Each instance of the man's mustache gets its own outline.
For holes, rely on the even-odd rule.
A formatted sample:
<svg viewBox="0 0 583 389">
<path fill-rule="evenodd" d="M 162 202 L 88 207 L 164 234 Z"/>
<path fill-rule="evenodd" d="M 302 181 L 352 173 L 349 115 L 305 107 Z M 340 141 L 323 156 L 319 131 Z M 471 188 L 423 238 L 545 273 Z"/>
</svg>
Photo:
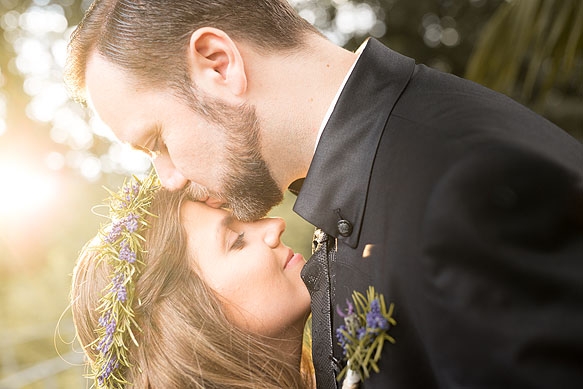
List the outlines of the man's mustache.
<svg viewBox="0 0 583 389">
<path fill-rule="evenodd" d="M 205 187 L 196 183 L 189 181 L 187 185 L 184 189 L 188 198 L 194 201 L 203 201 L 207 199 L 211 194 L 209 190 Z"/>
</svg>

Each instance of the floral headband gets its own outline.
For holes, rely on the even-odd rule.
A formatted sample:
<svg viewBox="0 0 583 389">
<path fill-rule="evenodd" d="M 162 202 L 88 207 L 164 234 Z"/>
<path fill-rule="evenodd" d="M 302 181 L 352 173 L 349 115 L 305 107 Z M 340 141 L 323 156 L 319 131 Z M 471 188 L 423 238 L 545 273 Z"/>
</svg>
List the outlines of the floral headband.
<svg viewBox="0 0 583 389">
<path fill-rule="evenodd" d="M 134 333 L 141 330 L 135 321 L 133 309 L 135 283 L 144 265 L 141 259 L 144 252 L 142 245 L 145 240 L 142 233 L 149 227 L 145 216 L 156 217 L 149 212 L 153 197 L 160 187 L 157 175 L 152 171 L 142 182 L 135 176 L 125 181 L 121 189 L 116 193 L 106 188 L 111 197 L 107 200 L 110 222 L 100 228 L 99 235 L 99 244 L 92 249 L 98 253 L 96 261 L 105 261 L 111 271 L 109 284 L 104 290 L 97 309 L 100 315 L 96 335 L 96 340 L 88 346 L 98 355 L 92 365 L 92 373 L 89 377 L 94 379 L 98 389 L 121 389 L 128 383 L 123 376 L 124 370 L 131 366 L 127 353 L 130 344 L 133 343 L 138 346 Z"/>
</svg>

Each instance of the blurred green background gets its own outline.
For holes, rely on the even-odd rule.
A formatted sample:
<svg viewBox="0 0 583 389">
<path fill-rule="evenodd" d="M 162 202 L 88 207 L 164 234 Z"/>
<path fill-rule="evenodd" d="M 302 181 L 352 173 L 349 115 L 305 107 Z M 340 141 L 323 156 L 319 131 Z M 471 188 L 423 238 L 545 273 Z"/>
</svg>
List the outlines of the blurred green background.
<svg viewBox="0 0 583 389">
<path fill-rule="evenodd" d="M 102 186 L 117 187 L 128 173 L 142 173 L 149 168 L 149 160 L 114 141 L 109 130 L 98 122 L 83 108 L 69 99 L 62 83 L 62 72 L 68 36 L 91 2 L 75 0 L 0 0 L 0 389 L 31 388 L 79 388 L 88 386 L 83 374 L 81 350 L 75 345 L 70 315 L 67 309 L 70 275 L 79 249 L 95 232 L 101 220 L 91 212 L 91 207 L 107 196 Z M 440 70 L 468 77 L 510 95 L 539 112 L 581 140 L 583 136 L 583 3 L 577 0 L 379 0 L 360 1 L 342 0 L 303 1 L 294 0 L 293 4 L 301 14 L 337 43 L 353 50 L 368 36 L 375 36 L 395 50 Z M 288 226 L 283 241 L 309 257 L 312 227 L 290 212 L 294 197 L 288 193 L 283 204 L 272 212 L 286 218 Z"/>
</svg>

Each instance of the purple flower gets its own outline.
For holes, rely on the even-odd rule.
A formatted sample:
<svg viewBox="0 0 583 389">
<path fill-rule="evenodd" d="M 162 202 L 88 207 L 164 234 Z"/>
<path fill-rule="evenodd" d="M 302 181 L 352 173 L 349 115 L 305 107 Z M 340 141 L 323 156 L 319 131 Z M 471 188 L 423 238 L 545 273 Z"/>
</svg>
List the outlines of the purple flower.
<svg viewBox="0 0 583 389">
<path fill-rule="evenodd" d="M 126 240 L 122 241 L 120 245 L 121 247 L 119 255 L 119 259 L 130 263 L 134 263 L 136 260 L 136 253 L 132 251 L 127 242 Z"/>
<path fill-rule="evenodd" d="M 114 318 L 111 317 L 111 312 L 107 312 L 99 318 L 99 322 L 100 326 L 106 328 L 106 333 L 99 343 L 96 349 L 103 355 L 107 354 L 113 342 L 113 336 L 115 332 L 117 324 Z"/>
<path fill-rule="evenodd" d="M 345 318 L 354 314 L 354 307 L 352 303 L 347 299 L 346 300 L 347 306 L 346 313 L 345 313 L 341 310 L 340 306 L 337 306 L 336 310 L 338 315 L 343 318 Z"/>
<path fill-rule="evenodd" d="M 114 243 L 118 239 L 121 234 L 122 230 L 122 224 L 118 221 L 116 221 L 112 223 L 111 231 L 110 229 L 109 233 L 105 239 L 107 243 Z"/>
<path fill-rule="evenodd" d="M 111 312 L 107 311 L 109 312 L 104 313 L 98 320 L 100 326 L 104 327 L 108 325 L 106 324 L 109 323 L 111 315 Z"/>
<path fill-rule="evenodd" d="M 347 338 L 343 332 L 347 332 L 347 327 L 344 325 L 340 325 L 336 330 L 336 336 L 339 343 L 343 349 L 343 353 L 346 354 L 346 344 L 348 343 L 348 339 Z"/>
<path fill-rule="evenodd" d="M 120 285 L 117 291 L 117 296 L 118 300 L 122 302 L 126 302 L 127 298 L 127 291 L 124 285 Z"/>
<path fill-rule="evenodd" d="M 124 224 L 128 232 L 132 233 L 137 231 L 138 227 L 138 220 L 139 216 L 133 213 L 130 213 L 124 220 Z"/>
<path fill-rule="evenodd" d="M 122 274 L 117 274 L 112 281 L 113 285 L 111 291 L 115 293 L 118 300 L 122 302 L 126 302 L 127 298 L 127 291 L 125 285 L 125 276 Z"/>
<path fill-rule="evenodd" d="M 383 330 L 389 330 L 389 324 L 386 318 L 382 314 L 380 307 L 380 301 L 376 298 L 370 303 L 370 311 L 366 315 L 366 326 L 372 330 L 378 329 Z"/>
<path fill-rule="evenodd" d="M 100 386 L 104 385 L 105 380 L 109 378 L 113 372 L 115 370 L 119 367 L 119 363 L 114 355 L 108 361 L 105 367 L 105 369 L 98 377 L 98 382 Z"/>
<path fill-rule="evenodd" d="M 123 187 L 123 194 L 125 194 L 124 198 L 128 203 L 135 197 L 139 194 L 140 186 L 139 184 L 135 183 L 131 186 L 128 185 Z"/>
</svg>

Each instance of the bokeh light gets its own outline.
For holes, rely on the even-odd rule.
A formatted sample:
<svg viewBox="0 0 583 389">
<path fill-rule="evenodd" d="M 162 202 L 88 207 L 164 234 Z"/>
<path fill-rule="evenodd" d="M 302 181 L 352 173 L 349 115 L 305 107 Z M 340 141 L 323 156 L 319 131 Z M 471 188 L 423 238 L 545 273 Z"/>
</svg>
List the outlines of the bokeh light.
<svg viewBox="0 0 583 389">
<path fill-rule="evenodd" d="M 6 99 L 3 93 L 0 93 L 0 136 L 2 136 L 6 131 Z M 2 84 L 2 76 L 0 72 L 0 87 Z"/>
<path fill-rule="evenodd" d="M 435 48 L 441 45 L 448 47 L 456 47 L 460 42 L 461 37 L 456 28 L 456 22 L 454 18 L 450 16 L 445 16 L 441 18 L 436 14 L 432 13 L 426 13 L 423 17 L 421 25 L 422 29 L 421 33 L 423 37 L 423 41 L 428 47 Z"/>
<path fill-rule="evenodd" d="M 55 144 L 64 145 L 68 150 L 58 164 L 55 158 L 47 159 L 51 169 L 73 169 L 90 182 L 96 182 L 106 173 L 135 174 L 143 173 L 151 167 L 149 160 L 141 154 L 123 147 L 109 147 L 105 153 L 95 152 L 96 138 L 108 143 L 116 141 L 111 131 L 98 121 L 92 118 L 88 110 L 71 100 L 63 82 L 62 73 L 65 62 L 68 38 L 73 29 L 69 27 L 63 6 L 44 0 L 36 0 L 22 13 L 13 10 L 6 13 L 0 18 L 5 34 L 5 39 L 10 40 L 16 53 L 15 59 L 10 65 L 14 73 L 20 74 L 24 77 L 23 90 L 31 98 L 25 109 L 27 116 L 33 121 L 50 125 L 50 138 Z M 2 100 L 0 97 L 0 134 L 19 130 L 7 126 L 4 120 Z"/>
<path fill-rule="evenodd" d="M 320 1 L 300 0 L 292 0 L 290 2 L 298 11 L 301 16 L 315 26 L 327 37 L 336 44 L 343 46 L 350 40 L 356 37 L 371 36 L 379 38 L 385 35 L 386 31 L 386 26 L 384 20 L 384 10 L 377 4 L 357 1 L 345 0 Z M 328 12 L 331 6 L 335 9 L 335 15 Z"/>
<path fill-rule="evenodd" d="M 56 178 L 50 175 L 42 173 L 33 167 L 29 165 L 28 161 L 17 158 L 4 158 L 0 157 L 0 182 L 4 184 L 0 193 L 0 217 L 3 223 L 10 225 L 13 229 L 17 223 L 19 225 L 23 223 L 32 222 L 32 216 L 38 216 L 52 204 L 58 193 L 58 186 Z"/>
</svg>

